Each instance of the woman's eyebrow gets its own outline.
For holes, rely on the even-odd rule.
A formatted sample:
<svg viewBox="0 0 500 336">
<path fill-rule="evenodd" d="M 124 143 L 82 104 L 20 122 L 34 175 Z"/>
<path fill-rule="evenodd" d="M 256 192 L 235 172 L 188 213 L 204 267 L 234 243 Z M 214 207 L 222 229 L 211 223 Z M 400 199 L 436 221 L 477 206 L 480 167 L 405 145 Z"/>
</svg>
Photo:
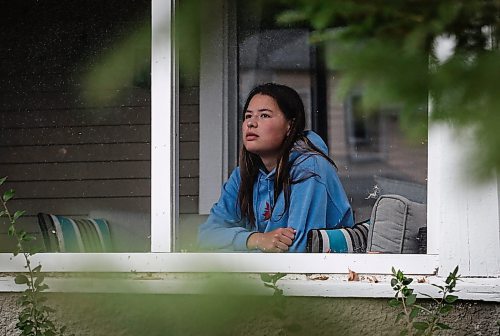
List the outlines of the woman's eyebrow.
<svg viewBox="0 0 500 336">
<path fill-rule="evenodd" d="M 273 110 L 266 108 L 261 108 L 263 109 L 258 109 L 257 112 L 273 112 Z M 246 112 L 253 113 L 254 111 L 247 109 Z"/>
</svg>

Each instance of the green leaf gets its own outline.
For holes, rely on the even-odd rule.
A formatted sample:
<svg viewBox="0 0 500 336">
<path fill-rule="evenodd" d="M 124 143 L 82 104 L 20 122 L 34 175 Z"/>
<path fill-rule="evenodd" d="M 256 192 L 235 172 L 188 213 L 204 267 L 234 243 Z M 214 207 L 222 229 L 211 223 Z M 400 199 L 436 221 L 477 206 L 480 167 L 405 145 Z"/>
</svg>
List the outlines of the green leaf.
<svg viewBox="0 0 500 336">
<path fill-rule="evenodd" d="M 276 287 L 272 284 L 268 283 L 264 283 L 264 286 L 270 288 L 275 289 Z"/>
<path fill-rule="evenodd" d="M 413 294 L 413 289 L 408 288 L 404 288 L 403 287 L 402 292 L 405 297 L 407 297 Z"/>
<path fill-rule="evenodd" d="M 429 326 L 430 325 L 426 322 L 413 322 L 413 327 L 418 330 L 426 330 Z"/>
<path fill-rule="evenodd" d="M 34 273 L 39 272 L 40 272 L 42 267 L 42 265 L 38 265 L 38 266 L 32 269 L 32 272 L 36 272 Z"/>
<path fill-rule="evenodd" d="M 27 284 L 29 283 L 29 279 L 24 275 L 20 274 L 22 275 L 17 275 L 14 280 L 16 284 Z"/>
<path fill-rule="evenodd" d="M 416 294 L 412 294 L 408 296 L 406 302 L 408 306 L 412 306 L 416 301 L 417 294 L 416 296 Z"/>
<path fill-rule="evenodd" d="M 405 313 L 404 312 L 400 312 L 396 317 L 395 323 L 396 321 L 396 324 L 399 320 L 405 316 Z"/>
<path fill-rule="evenodd" d="M 436 326 L 441 329 L 446 330 L 448 330 L 453 329 L 451 327 L 446 324 L 442 323 L 438 323 L 440 322 L 436 323 Z"/>
<path fill-rule="evenodd" d="M 448 314 L 453 308 L 453 306 L 448 304 L 445 304 L 444 306 L 440 308 L 439 312 L 444 315 Z"/>
<path fill-rule="evenodd" d="M 284 273 L 278 273 L 273 276 L 272 277 L 274 283 L 275 283 L 280 279 L 286 276 L 288 274 Z"/>
<path fill-rule="evenodd" d="M 11 189 L 7 191 L 3 194 L 3 198 L 2 196 L 4 202 L 6 202 L 13 198 L 15 193 L 13 189 Z"/>
<path fill-rule="evenodd" d="M 274 291 L 273 296 L 283 296 L 283 290 L 281 289 L 275 288 L 275 293 Z"/>
<path fill-rule="evenodd" d="M 412 320 L 416 317 L 417 317 L 420 311 L 420 308 L 417 307 L 413 307 L 411 311 L 409 316 L 410 320 Z"/>
<path fill-rule="evenodd" d="M 40 292 L 45 290 L 50 288 L 49 287 L 47 284 L 42 284 L 42 285 L 38 287 L 38 291 Z"/>
<path fill-rule="evenodd" d="M 444 287 L 442 286 L 441 286 L 434 284 L 430 284 L 433 286 L 440 289 L 441 291 L 439 292 L 444 291 Z"/>
<path fill-rule="evenodd" d="M 44 281 L 44 276 L 41 275 L 37 277 L 35 281 L 34 286 L 37 287 Z"/>
<path fill-rule="evenodd" d="M 400 305 L 401 305 L 401 301 L 396 299 L 391 299 L 388 303 L 390 307 L 396 307 Z"/>
<path fill-rule="evenodd" d="M 397 279 L 393 278 L 391 280 L 391 287 L 395 287 L 396 286 L 398 282 Z"/>
<path fill-rule="evenodd" d="M 1 211 L 0 212 L 0 217 L 4 216 L 6 213 L 6 212 L 7 211 L 3 210 Z"/>
<path fill-rule="evenodd" d="M 0 178 L 0 185 L 1 185 L 6 181 L 7 177 L 8 176 L 4 176 L 6 177 Z"/>
<path fill-rule="evenodd" d="M 448 295 L 445 297 L 445 301 L 448 303 L 452 303 L 455 302 L 458 298 L 458 296 L 452 295 Z"/>
<path fill-rule="evenodd" d="M 402 281 L 403 285 L 404 285 L 406 286 L 412 283 L 413 279 L 411 278 L 406 278 Z"/>
<path fill-rule="evenodd" d="M 15 232 L 15 228 L 14 225 L 10 225 L 8 229 L 8 235 L 12 237 L 13 235 L 14 237 L 16 230 Z"/>
<path fill-rule="evenodd" d="M 261 272 L 260 277 L 263 282 L 272 282 L 272 276 L 270 274 L 262 273 Z"/>
<path fill-rule="evenodd" d="M 19 210 L 15 212 L 13 216 L 13 219 L 16 220 L 20 217 L 24 215 L 27 212 L 23 210 L 21 210 L 23 211 Z"/>
</svg>

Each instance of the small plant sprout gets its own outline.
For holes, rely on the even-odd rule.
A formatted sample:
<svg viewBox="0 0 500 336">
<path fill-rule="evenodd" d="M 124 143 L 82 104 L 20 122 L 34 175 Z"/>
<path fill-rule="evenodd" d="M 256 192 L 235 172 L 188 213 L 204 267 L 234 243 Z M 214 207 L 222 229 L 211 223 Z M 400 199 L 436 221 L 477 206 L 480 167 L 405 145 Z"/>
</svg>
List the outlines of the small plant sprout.
<svg viewBox="0 0 500 336">
<path fill-rule="evenodd" d="M 8 229 L 8 235 L 12 237 L 16 240 L 16 246 L 13 252 L 14 256 L 20 254 L 24 256 L 25 262 L 26 274 L 20 274 L 16 276 L 14 280 L 17 285 L 26 285 L 27 289 L 23 293 L 19 300 L 19 304 L 21 308 L 16 326 L 23 336 L 47 336 L 64 335 L 66 328 L 65 326 L 58 328 L 52 320 L 50 314 L 56 310 L 44 304 L 47 299 L 42 292 L 48 289 L 48 285 L 44 283 L 44 276 L 41 271 L 42 266 L 40 265 L 33 267 L 31 263 L 30 257 L 36 253 L 35 249 L 26 247 L 26 244 L 36 239 L 24 230 L 16 228 L 17 222 L 25 213 L 25 211 L 15 211 L 13 215 L 6 204 L 14 197 L 15 193 L 13 189 L 9 189 L 3 193 L 1 199 L 2 207 L 0 211 L 0 218 L 3 217 L 7 219 Z M 4 177 L 0 179 L 0 187 L 4 184 L 8 177 Z"/>
<path fill-rule="evenodd" d="M 414 279 L 406 277 L 402 271 L 392 268 L 393 277 L 391 280 L 391 285 L 395 292 L 395 297 L 389 301 L 389 305 L 393 307 L 399 307 L 403 310 L 396 316 L 396 322 L 402 322 L 405 326 L 399 335 L 433 335 L 441 330 L 453 329 L 441 321 L 453 308 L 453 303 L 459 298 L 451 293 L 455 292 L 456 284 L 460 277 L 457 266 L 449 275 L 446 279 L 443 286 L 433 284 L 431 285 L 437 287 L 442 295 L 438 300 L 429 295 L 421 293 L 421 295 L 425 296 L 432 300 L 433 304 L 426 308 L 416 303 L 417 299 L 417 295 L 409 286 Z"/>
</svg>

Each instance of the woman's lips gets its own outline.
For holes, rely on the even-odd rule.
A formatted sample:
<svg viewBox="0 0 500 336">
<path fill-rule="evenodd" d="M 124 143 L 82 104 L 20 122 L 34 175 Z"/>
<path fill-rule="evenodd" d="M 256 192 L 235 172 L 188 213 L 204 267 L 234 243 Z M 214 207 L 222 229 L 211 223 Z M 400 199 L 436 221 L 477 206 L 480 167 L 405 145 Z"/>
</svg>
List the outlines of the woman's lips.
<svg viewBox="0 0 500 336">
<path fill-rule="evenodd" d="M 249 141 L 256 140 L 259 136 L 257 134 L 251 133 L 247 133 L 245 137 L 246 140 Z"/>
</svg>

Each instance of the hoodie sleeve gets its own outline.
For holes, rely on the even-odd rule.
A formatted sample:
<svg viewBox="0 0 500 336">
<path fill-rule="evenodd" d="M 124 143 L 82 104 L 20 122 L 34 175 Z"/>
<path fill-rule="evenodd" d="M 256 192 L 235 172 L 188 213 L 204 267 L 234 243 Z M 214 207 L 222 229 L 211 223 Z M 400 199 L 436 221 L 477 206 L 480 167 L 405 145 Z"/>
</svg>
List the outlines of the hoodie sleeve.
<svg viewBox="0 0 500 336">
<path fill-rule="evenodd" d="M 314 177 L 310 177 L 304 181 L 292 186 L 291 191 L 289 214 L 287 226 L 296 230 L 295 237 L 293 244 L 289 247 L 289 252 L 306 252 L 307 234 L 310 229 L 324 228 L 326 224 L 326 211 L 328 196 L 326 187 Z"/>
<path fill-rule="evenodd" d="M 288 222 L 287 226 L 296 229 L 295 239 L 290 247 L 289 252 L 306 252 L 307 238 L 308 231 L 312 229 L 327 228 L 336 228 L 346 226 L 353 226 L 351 209 L 337 175 L 329 163 L 317 157 L 311 157 L 303 164 L 308 167 L 304 169 L 299 169 L 299 175 L 303 174 L 305 170 L 313 175 L 291 186 L 291 191 Z"/>
<path fill-rule="evenodd" d="M 253 232 L 249 230 L 246 220 L 241 218 L 238 204 L 238 193 L 240 182 L 240 177 L 239 170 L 237 167 L 233 172 L 228 180 L 223 186 L 220 198 L 216 204 L 212 207 L 207 221 L 200 226 L 198 236 L 198 244 L 200 248 L 214 250 L 248 251 L 246 243 L 248 238 Z"/>
</svg>

